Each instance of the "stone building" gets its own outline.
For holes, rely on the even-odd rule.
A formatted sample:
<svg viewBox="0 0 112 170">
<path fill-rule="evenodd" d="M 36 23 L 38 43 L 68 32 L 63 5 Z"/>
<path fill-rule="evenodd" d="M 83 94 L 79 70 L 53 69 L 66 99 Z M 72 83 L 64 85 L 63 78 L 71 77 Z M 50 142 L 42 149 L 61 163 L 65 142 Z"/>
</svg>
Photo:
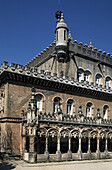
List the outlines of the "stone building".
<svg viewBox="0 0 112 170">
<path fill-rule="evenodd" d="M 61 160 L 92 159 L 112 157 L 112 59 L 109 53 L 98 51 L 95 47 L 94 50 L 91 40 L 89 45 L 78 43 L 72 40 L 72 37 L 65 22 L 61 11 L 57 11 L 56 15 L 57 21 L 57 25 L 55 31 L 55 41 L 24 66 L 12 63 L 9 65 L 5 61 L 0 67 L 0 152 L 3 154 L 7 154 L 15 156 L 21 156 L 24 160 L 32 162 L 37 161 L 45 161 L 49 160 L 52 161 Z"/>
</svg>

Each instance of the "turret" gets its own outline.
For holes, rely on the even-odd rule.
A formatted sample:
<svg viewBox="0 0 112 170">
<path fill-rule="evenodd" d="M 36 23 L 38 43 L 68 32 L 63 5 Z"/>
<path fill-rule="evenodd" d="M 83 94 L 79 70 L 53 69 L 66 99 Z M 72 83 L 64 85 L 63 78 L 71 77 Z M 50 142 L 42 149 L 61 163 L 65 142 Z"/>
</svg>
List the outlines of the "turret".
<svg viewBox="0 0 112 170">
<path fill-rule="evenodd" d="M 63 13 L 61 11 L 57 11 L 56 16 L 57 20 L 57 24 L 55 32 L 56 34 L 56 47 L 55 47 L 57 54 L 57 60 L 61 62 L 64 62 L 65 56 L 66 58 L 67 48 L 67 40 L 68 36 L 67 38 L 68 32 L 68 28 L 65 22 L 64 21 Z"/>
</svg>

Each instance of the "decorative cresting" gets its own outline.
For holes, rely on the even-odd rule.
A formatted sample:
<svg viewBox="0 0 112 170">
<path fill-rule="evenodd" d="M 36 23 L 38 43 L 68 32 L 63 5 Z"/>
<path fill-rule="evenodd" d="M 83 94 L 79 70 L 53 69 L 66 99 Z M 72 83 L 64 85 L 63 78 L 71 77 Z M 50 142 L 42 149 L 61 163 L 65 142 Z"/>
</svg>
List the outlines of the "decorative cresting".
<svg viewBox="0 0 112 170">
<path fill-rule="evenodd" d="M 68 124 L 73 125 L 75 124 L 80 125 L 81 122 L 84 125 L 88 125 L 92 126 L 101 125 L 99 126 L 105 125 L 107 127 L 112 127 L 112 122 L 111 118 L 110 120 L 105 120 L 101 117 L 101 113 L 99 116 L 99 112 L 94 118 L 90 117 L 84 116 L 82 112 L 78 112 L 78 115 L 66 115 L 68 114 L 64 115 L 61 111 L 61 114 L 45 113 L 44 114 L 40 113 L 39 117 L 39 121 L 42 122 L 46 121 L 49 122 L 49 121 L 52 122 L 58 122 L 56 123 L 60 122 L 64 124 Z"/>
</svg>

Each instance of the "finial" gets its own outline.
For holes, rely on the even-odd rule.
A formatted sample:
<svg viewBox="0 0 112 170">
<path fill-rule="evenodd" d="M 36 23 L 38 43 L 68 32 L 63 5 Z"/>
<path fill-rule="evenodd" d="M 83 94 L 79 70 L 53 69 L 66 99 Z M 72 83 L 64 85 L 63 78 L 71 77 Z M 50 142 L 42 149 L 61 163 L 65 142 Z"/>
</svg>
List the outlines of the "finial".
<svg viewBox="0 0 112 170">
<path fill-rule="evenodd" d="M 63 13 L 61 13 L 61 20 L 65 19 L 64 18 Z"/>
<path fill-rule="evenodd" d="M 57 19 L 57 21 L 60 21 L 61 17 L 61 13 L 62 13 L 60 10 L 56 12 L 55 16 Z"/>
<path fill-rule="evenodd" d="M 68 39 L 72 41 L 72 36 L 70 30 L 69 32 Z"/>
<path fill-rule="evenodd" d="M 88 47 L 92 49 L 93 49 L 93 46 L 92 41 L 91 39 Z"/>
</svg>

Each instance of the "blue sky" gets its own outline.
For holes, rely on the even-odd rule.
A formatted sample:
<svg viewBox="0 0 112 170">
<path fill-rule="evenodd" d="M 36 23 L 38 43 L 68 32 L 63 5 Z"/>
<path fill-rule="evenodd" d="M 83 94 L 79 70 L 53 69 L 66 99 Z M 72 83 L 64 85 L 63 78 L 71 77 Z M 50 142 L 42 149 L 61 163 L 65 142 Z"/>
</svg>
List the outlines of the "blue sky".
<svg viewBox="0 0 112 170">
<path fill-rule="evenodd" d="M 24 65 L 42 51 L 54 41 L 56 22 L 55 13 L 58 9 L 58 0 L 0 0 L 0 63 L 6 61 Z M 103 50 L 112 55 L 112 0 L 61 0 L 61 9 L 64 14 L 64 18 L 73 37 L 73 39 L 84 44 L 88 44 L 91 39 L 95 48 Z"/>
</svg>

